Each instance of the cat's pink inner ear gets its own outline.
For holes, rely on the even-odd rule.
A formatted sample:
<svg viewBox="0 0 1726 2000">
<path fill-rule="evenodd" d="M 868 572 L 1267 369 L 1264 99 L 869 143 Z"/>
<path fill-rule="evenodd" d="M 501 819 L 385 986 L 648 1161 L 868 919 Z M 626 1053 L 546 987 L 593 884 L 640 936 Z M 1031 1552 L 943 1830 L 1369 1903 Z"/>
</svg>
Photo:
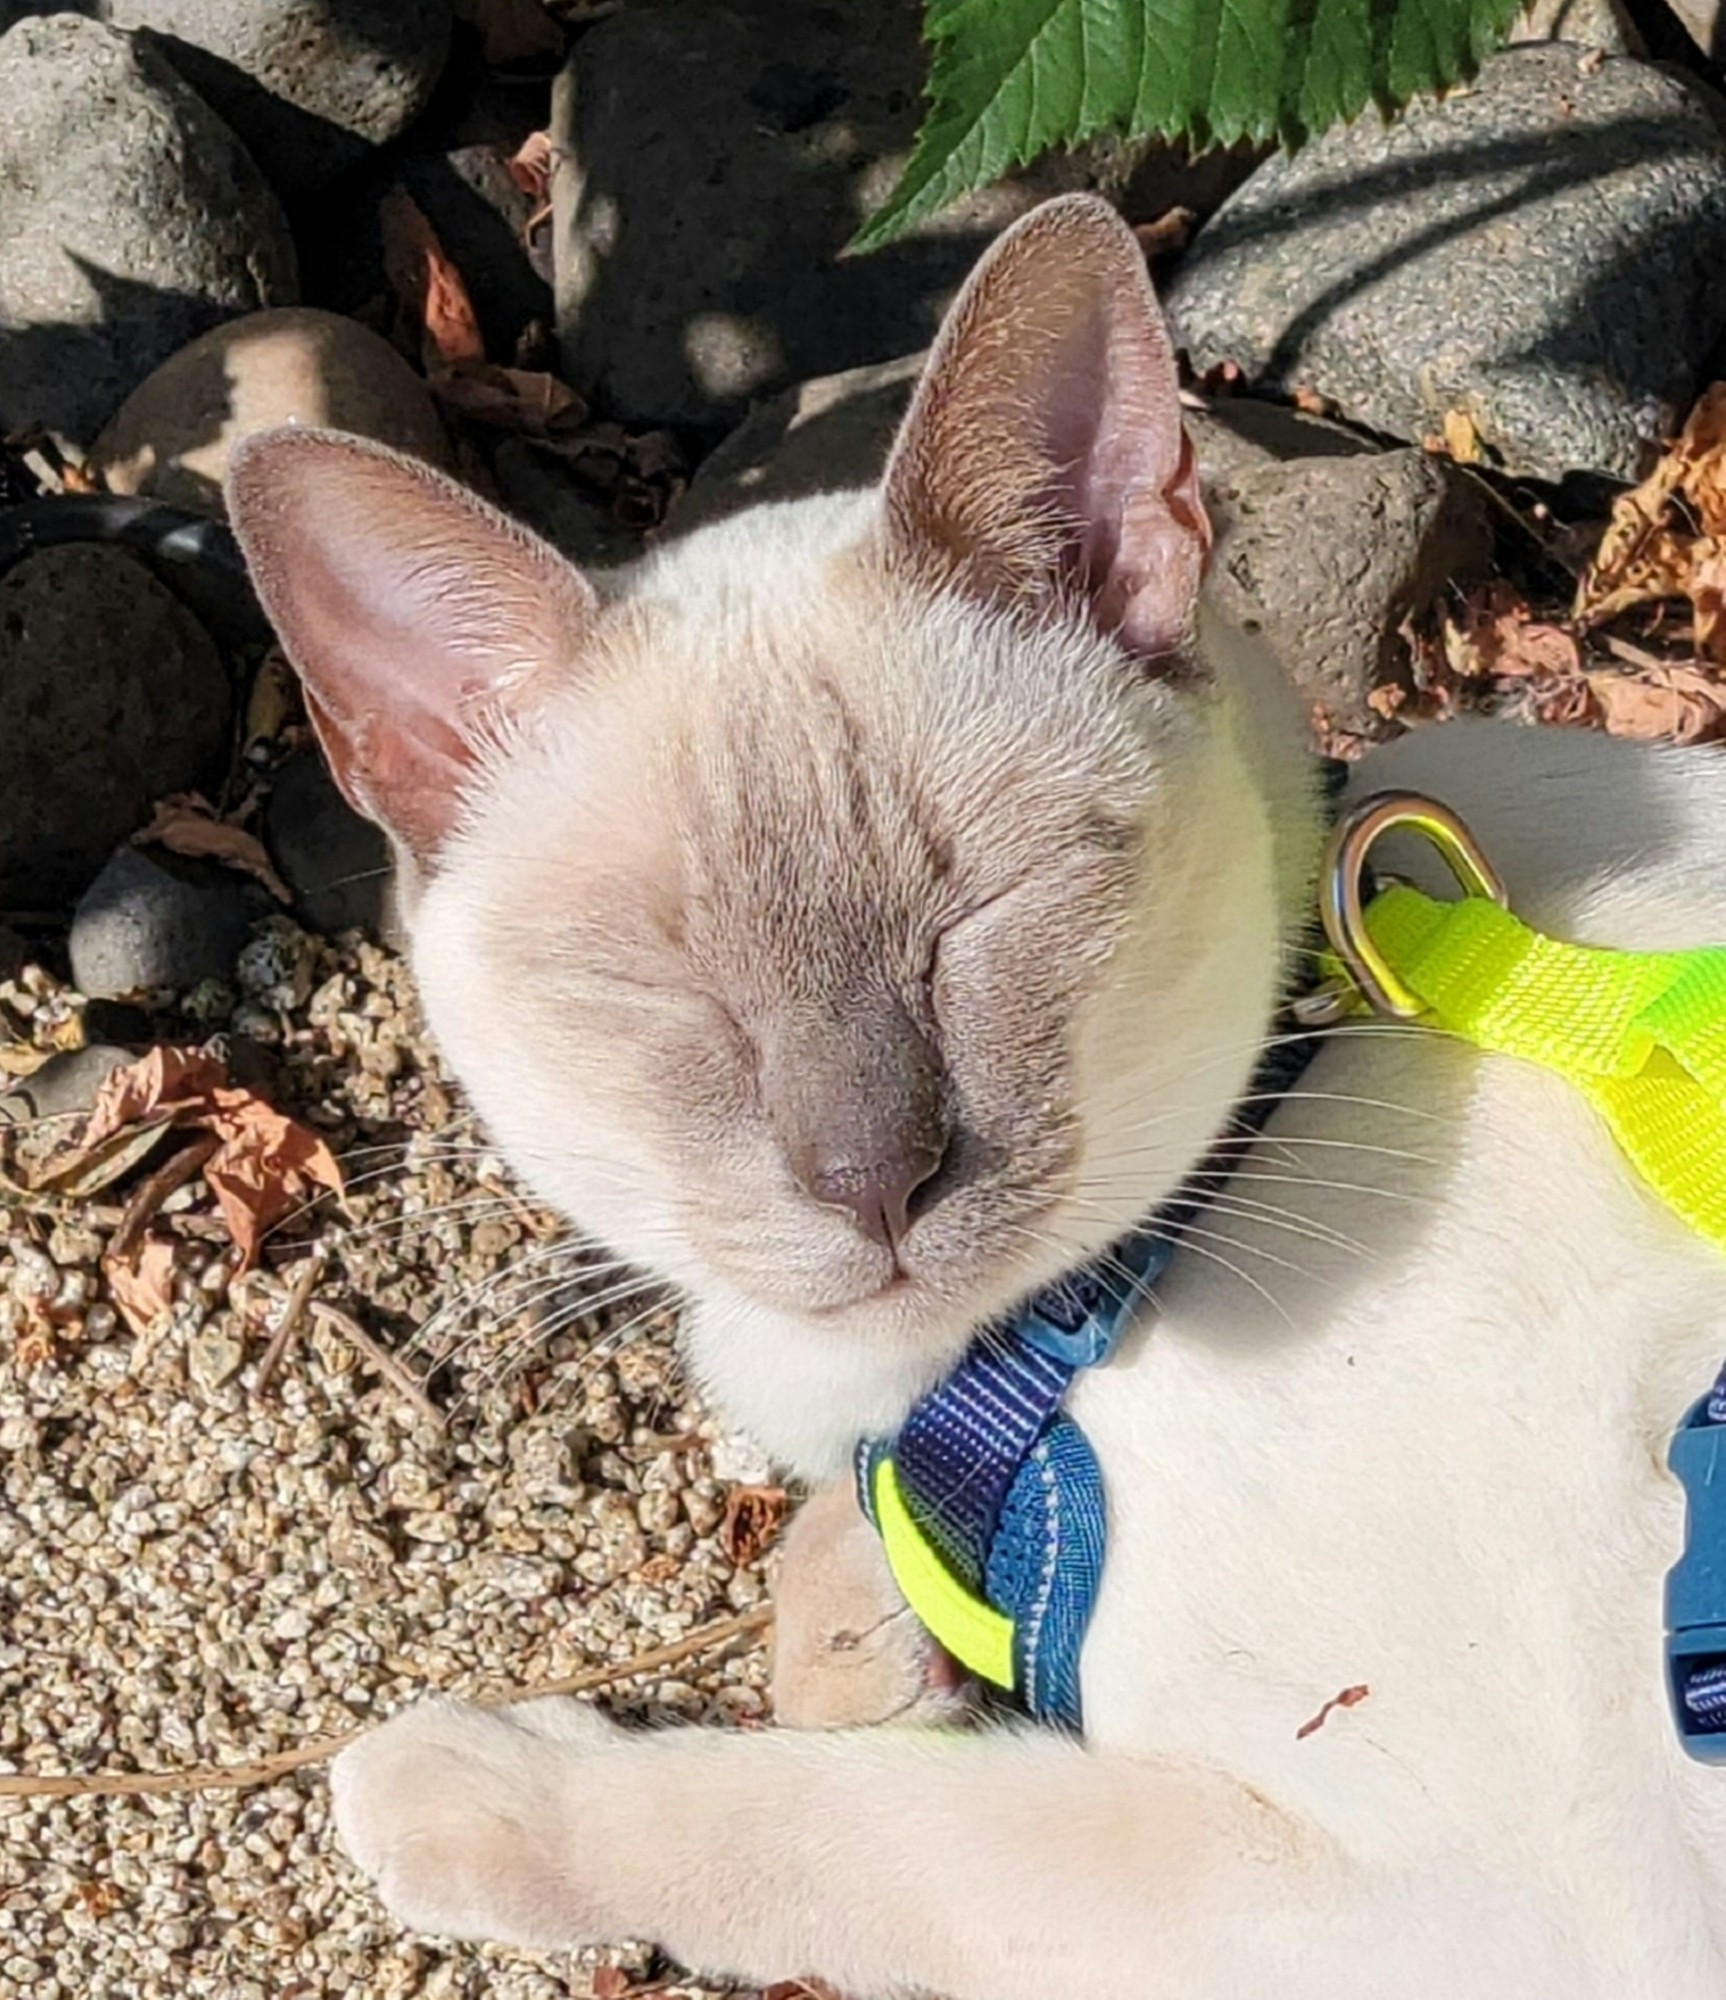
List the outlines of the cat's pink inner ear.
<svg viewBox="0 0 1726 2000">
<path fill-rule="evenodd" d="M 594 619 L 598 602 L 586 581 L 550 548 L 448 479 L 417 462 L 357 439 L 305 430 L 280 430 L 247 441 L 235 458 L 229 481 L 229 509 L 259 597 L 304 685 L 309 712 L 344 795 L 422 861 L 430 861 L 458 822 L 464 790 L 482 746 L 572 660 Z"/>
<path fill-rule="evenodd" d="M 942 329 L 889 464 L 885 488 L 890 536 L 912 559 L 935 559 L 980 593 L 1038 603 L 1081 592 L 1098 626 L 1147 659 L 1170 652 L 1187 632 L 1211 541 L 1194 456 L 1182 424 L 1174 350 L 1133 233 L 1103 201 L 1077 195 L 1045 204 L 1002 236 L 977 268 Z"/>
</svg>

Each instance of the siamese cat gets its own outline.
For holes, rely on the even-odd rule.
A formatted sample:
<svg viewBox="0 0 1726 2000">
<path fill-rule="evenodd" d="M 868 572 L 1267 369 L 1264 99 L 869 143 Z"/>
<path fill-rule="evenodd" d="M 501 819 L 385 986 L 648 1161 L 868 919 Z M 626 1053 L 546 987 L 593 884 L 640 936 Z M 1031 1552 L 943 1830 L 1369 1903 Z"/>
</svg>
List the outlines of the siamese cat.
<svg viewBox="0 0 1726 2000">
<path fill-rule="evenodd" d="M 1195 1228 L 1124 1349 L 1070 1398 L 1105 1476 L 1111 1543 L 1082 1667 L 1086 1732 L 955 1728 L 845 1474 L 857 1438 L 891 1431 L 986 1321 L 1156 1210 L 1238 1113 L 1306 939 L 1323 818 L 1301 718 L 1272 661 L 1200 601 L 1209 537 L 1167 334 L 1132 235 L 1101 201 L 1075 196 L 1041 207 L 995 243 L 947 319 L 878 489 L 760 508 L 592 578 L 445 478 L 369 443 L 286 430 L 249 442 L 232 473 L 232 516 L 342 789 L 396 844 L 423 1000 L 442 1048 L 519 1172 L 585 1230 L 682 1290 L 689 1362 L 712 1400 L 800 1474 L 829 1482 L 788 1543 L 776 1671 L 781 1720 L 826 1727 L 629 1733 L 567 1699 L 490 1712 L 441 1699 L 414 1706 L 340 1757 L 333 1777 L 340 1838 L 410 1926 L 552 1950 L 633 1936 L 743 1981 L 819 1975 L 856 1999 L 1037 2000 L 1104 1992 L 1167 2000 L 1718 2000 L 1726 1990 L 1726 1778 L 1681 1753 L 1662 1683 L 1662 1583 L 1685 1533 L 1665 1446 L 1726 1355 L 1726 1267 L 1634 1179 L 1594 1112 L 1554 1076 L 1414 1028 L 1359 1022 L 1334 1033 Z M 1366 759 L 1355 785 L 1428 791 L 1466 818 L 1528 921 L 1574 941 L 1653 949 L 1726 939 L 1726 769 L 1714 756 L 1475 722 L 1415 733 Z"/>
</svg>

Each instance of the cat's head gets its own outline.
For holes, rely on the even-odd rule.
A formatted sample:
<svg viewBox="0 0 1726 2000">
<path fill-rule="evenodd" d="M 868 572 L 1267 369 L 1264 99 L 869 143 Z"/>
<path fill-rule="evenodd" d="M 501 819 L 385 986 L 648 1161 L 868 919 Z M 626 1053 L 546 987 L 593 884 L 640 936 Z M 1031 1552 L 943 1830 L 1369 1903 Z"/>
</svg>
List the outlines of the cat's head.
<svg viewBox="0 0 1726 2000">
<path fill-rule="evenodd" d="M 1113 1238 L 1170 1191 L 1223 1123 L 1250 1070 L 1279 979 L 1286 889 L 1251 706 L 1192 631 L 1208 537 L 1169 342 L 1132 235 L 1100 201 L 1049 204 L 998 241 L 950 314 L 878 491 L 763 508 L 690 537 L 630 571 L 592 579 L 446 479 L 377 447 L 316 433 L 274 432 L 243 450 L 230 487 L 235 523 L 343 791 L 391 833 L 409 883 L 414 960 L 433 1031 L 522 1175 L 585 1229 L 684 1288 L 696 1368 L 729 1411 L 805 1469 L 832 1468 L 858 1432 L 892 1424 L 992 1313 Z"/>
</svg>

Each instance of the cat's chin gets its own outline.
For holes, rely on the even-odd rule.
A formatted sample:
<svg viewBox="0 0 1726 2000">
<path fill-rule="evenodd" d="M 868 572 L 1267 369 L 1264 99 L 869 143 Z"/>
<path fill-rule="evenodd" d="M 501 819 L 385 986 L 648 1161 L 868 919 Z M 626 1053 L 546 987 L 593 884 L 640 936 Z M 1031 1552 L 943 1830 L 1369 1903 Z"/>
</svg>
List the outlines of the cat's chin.
<svg viewBox="0 0 1726 2000">
<path fill-rule="evenodd" d="M 742 1428 L 775 1459 L 812 1480 L 843 1473 L 859 1438 L 895 1429 L 916 1400 L 954 1364 L 970 1338 L 971 1320 L 937 1307 L 914 1281 L 899 1280 L 885 1291 L 850 1307 L 789 1313 L 719 1287 L 693 1301 L 682 1328 L 685 1349 L 703 1389 L 727 1420 Z"/>
</svg>

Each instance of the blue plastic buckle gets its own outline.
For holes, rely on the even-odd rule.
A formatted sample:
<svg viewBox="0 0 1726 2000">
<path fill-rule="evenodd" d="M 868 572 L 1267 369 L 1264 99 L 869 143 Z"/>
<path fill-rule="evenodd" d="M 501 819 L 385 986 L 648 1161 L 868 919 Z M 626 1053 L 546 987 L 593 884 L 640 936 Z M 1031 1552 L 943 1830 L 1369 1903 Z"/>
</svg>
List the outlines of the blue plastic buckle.
<svg viewBox="0 0 1726 2000">
<path fill-rule="evenodd" d="M 1013 1316 L 1010 1323 L 1013 1334 L 1044 1355 L 1075 1370 L 1093 1366 L 1109 1358 L 1150 1287 L 1167 1268 L 1174 1250 L 1169 1238 L 1134 1234 L 1111 1249 L 1108 1269 L 1088 1264 L 1037 1291 Z"/>
<path fill-rule="evenodd" d="M 1667 1682 L 1675 1723 L 1682 1746 L 1692 1757 L 1709 1764 L 1726 1764 L 1726 1701 L 1710 1714 L 1699 1714 L 1685 1697 L 1693 1682 L 1708 1668 L 1726 1668 L 1726 1425 L 1708 1422 L 1709 1399 L 1697 1405 L 1674 1436 L 1667 1463 L 1684 1489 L 1688 1508 L 1684 1551 L 1666 1578 L 1665 1602 Z"/>
</svg>

